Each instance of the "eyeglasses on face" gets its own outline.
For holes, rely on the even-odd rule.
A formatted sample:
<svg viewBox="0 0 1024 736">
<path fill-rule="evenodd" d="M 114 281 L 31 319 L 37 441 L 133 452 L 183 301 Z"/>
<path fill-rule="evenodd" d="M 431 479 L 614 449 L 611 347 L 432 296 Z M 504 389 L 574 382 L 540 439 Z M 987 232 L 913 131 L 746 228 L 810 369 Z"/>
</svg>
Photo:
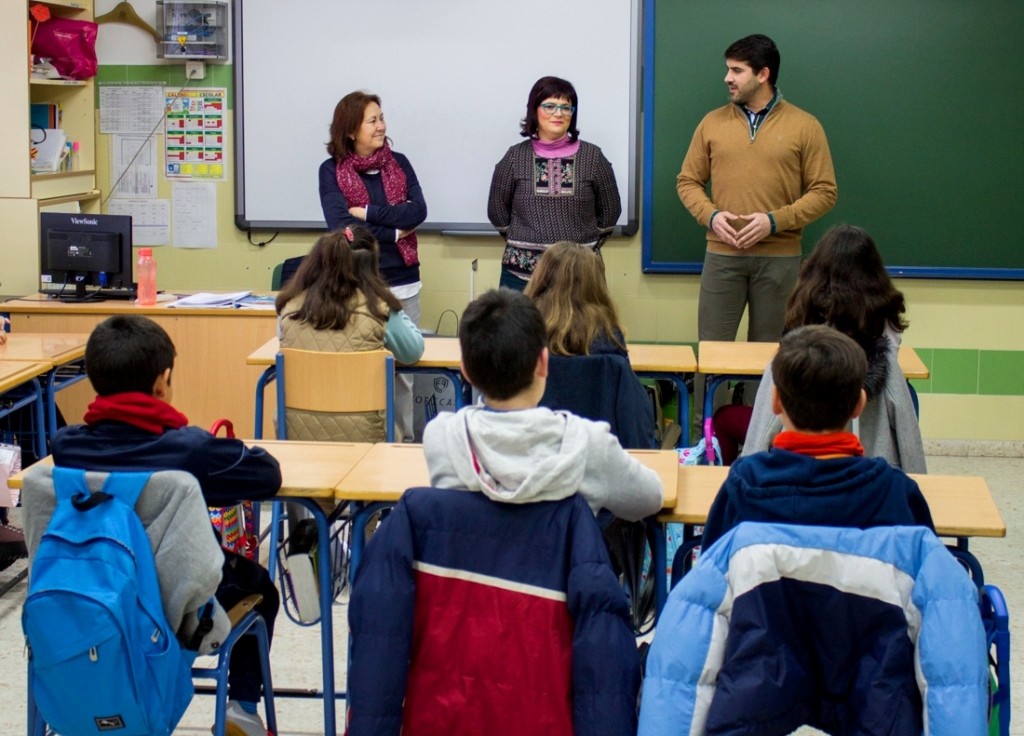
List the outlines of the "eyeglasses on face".
<svg viewBox="0 0 1024 736">
<path fill-rule="evenodd" d="M 558 104 L 545 102 L 539 105 L 540 109 L 543 110 L 545 114 L 552 116 L 557 112 L 570 116 L 574 114 L 576 108 L 574 106 L 567 104 Z"/>
</svg>

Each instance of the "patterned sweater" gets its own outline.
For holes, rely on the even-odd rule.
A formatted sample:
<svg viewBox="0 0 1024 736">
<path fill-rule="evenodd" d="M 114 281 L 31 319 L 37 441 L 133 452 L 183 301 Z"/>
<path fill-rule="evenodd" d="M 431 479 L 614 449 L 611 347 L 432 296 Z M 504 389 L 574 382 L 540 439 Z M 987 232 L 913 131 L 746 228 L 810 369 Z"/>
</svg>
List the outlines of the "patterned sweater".
<svg viewBox="0 0 1024 736">
<path fill-rule="evenodd" d="M 545 249 L 554 243 L 565 240 L 599 248 L 610 234 L 621 213 L 620 197 L 611 165 L 597 146 L 583 141 L 574 156 L 550 159 L 535 156 L 530 139 L 511 147 L 494 169 L 488 201 L 488 217 L 507 242 L 502 261 L 503 267 L 524 279 L 528 278 Z"/>
<path fill-rule="evenodd" d="M 677 179 L 677 192 L 684 205 L 700 225 L 708 227 L 713 212 L 721 210 L 740 215 L 761 212 L 770 213 L 775 222 L 774 231 L 752 248 L 741 250 L 723 243 L 709 227 L 707 234 L 708 252 L 726 255 L 777 256 L 798 256 L 801 252 L 802 228 L 828 212 L 835 205 L 837 190 L 834 169 L 824 130 L 815 117 L 780 98 L 753 135 L 746 115 L 740 107 L 731 103 L 708 113 L 696 129 Z M 711 180 L 711 198 L 707 195 L 705 186 Z"/>
</svg>

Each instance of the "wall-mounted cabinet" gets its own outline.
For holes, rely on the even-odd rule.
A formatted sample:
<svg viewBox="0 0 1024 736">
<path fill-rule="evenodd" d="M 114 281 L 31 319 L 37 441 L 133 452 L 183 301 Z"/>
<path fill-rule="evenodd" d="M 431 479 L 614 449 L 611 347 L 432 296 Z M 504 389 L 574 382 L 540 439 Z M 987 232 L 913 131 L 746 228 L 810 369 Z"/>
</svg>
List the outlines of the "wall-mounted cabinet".
<svg viewBox="0 0 1024 736">
<path fill-rule="evenodd" d="M 0 166 L 5 174 L 0 179 L 0 256 L 4 264 L 0 272 L 0 294 L 27 293 L 38 289 L 38 216 L 40 209 L 52 207 L 77 207 L 86 212 L 98 212 L 100 195 L 95 186 L 96 118 L 93 80 L 69 80 L 32 78 L 29 47 L 31 32 L 28 9 L 40 0 L 4 0 L 0 5 L 0 96 L 4 101 L 0 108 Z M 69 142 L 78 144 L 68 163 L 55 173 L 32 173 L 31 144 L 42 135 L 37 130 L 34 134 L 31 118 L 33 104 L 57 106 L 60 111 L 60 125 Z M 93 0 L 42 0 L 52 15 L 81 20 L 93 20 Z"/>
<path fill-rule="evenodd" d="M 167 59 L 223 61 L 228 60 L 228 19 L 226 2 L 199 2 L 192 0 L 156 0 L 158 31 L 162 39 L 158 46 L 157 57 Z"/>
</svg>

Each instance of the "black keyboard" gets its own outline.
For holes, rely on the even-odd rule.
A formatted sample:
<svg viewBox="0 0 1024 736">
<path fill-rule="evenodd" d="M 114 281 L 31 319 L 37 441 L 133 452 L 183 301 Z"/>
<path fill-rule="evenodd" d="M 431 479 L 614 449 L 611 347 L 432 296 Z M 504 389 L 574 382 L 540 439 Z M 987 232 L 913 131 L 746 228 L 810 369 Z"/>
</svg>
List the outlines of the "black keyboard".
<svg viewBox="0 0 1024 736">
<path fill-rule="evenodd" d="M 91 288 L 87 290 L 83 301 L 122 300 L 135 299 L 135 291 L 131 288 L 119 288 L 107 287 L 105 288 Z M 52 297 L 70 301 L 75 300 L 75 290 L 74 286 L 53 285 L 48 287 L 40 288 L 39 293 Z"/>
</svg>

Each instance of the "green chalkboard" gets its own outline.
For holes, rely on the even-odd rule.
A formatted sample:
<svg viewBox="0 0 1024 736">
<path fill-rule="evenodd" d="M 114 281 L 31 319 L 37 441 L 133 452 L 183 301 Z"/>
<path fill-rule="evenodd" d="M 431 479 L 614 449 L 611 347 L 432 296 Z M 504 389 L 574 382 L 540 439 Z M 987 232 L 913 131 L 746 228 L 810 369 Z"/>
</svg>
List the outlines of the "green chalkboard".
<svg viewBox="0 0 1024 736">
<path fill-rule="evenodd" d="M 765 33 L 774 39 L 782 53 L 778 86 L 787 100 L 818 117 L 827 133 L 840 188 L 836 208 L 804 231 L 805 254 L 828 227 L 841 222 L 863 226 L 873 235 L 889 268 L 897 275 L 948 278 L 1024 278 L 1024 52 L 1024 0 L 649 0 L 645 22 L 645 70 L 646 114 L 643 266 L 645 271 L 696 272 L 704 256 L 704 231 L 680 204 L 674 182 L 695 127 L 706 112 L 727 102 L 723 50 L 733 41 L 750 33 Z"/>
</svg>

